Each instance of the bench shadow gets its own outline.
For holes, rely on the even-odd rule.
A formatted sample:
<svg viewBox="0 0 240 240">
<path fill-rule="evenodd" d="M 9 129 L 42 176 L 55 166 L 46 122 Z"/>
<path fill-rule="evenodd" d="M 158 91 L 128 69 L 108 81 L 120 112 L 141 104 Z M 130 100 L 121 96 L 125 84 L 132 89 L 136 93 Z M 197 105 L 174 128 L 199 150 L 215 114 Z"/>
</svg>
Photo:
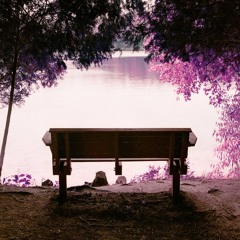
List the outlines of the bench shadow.
<svg viewBox="0 0 240 240">
<path fill-rule="evenodd" d="M 216 239 L 211 237 L 211 230 L 214 226 L 212 223 L 214 212 L 209 211 L 199 212 L 194 204 L 186 193 L 182 192 L 179 198 L 172 198 L 171 192 L 151 193 L 114 193 L 97 191 L 81 192 L 71 191 L 66 202 L 60 205 L 56 203 L 56 198 L 52 199 L 51 206 L 55 221 L 57 219 L 66 223 L 67 221 L 76 222 L 82 227 L 82 231 L 86 231 L 86 235 L 98 232 L 101 236 L 105 234 L 110 239 Z M 74 233 L 74 223 L 67 229 L 67 233 L 71 228 Z M 93 239 L 98 235 L 92 235 Z"/>
</svg>

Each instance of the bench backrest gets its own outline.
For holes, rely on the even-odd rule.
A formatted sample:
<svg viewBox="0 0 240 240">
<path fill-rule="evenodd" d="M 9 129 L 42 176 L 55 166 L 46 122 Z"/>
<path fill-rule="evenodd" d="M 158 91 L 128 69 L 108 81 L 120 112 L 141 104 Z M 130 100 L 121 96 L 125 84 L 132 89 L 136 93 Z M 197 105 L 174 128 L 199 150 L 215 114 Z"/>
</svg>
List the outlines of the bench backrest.
<svg viewBox="0 0 240 240">
<path fill-rule="evenodd" d="M 54 128 L 50 129 L 51 137 L 51 144 L 49 144 L 54 158 L 89 158 L 87 159 L 95 158 L 171 158 L 169 157 L 178 158 L 182 157 L 186 158 L 188 153 L 189 139 L 189 135 L 191 132 L 191 128 L 172 128 L 168 129 L 164 128 L 132 129 L 68 129 L 62 129 Z"/>
</svg>

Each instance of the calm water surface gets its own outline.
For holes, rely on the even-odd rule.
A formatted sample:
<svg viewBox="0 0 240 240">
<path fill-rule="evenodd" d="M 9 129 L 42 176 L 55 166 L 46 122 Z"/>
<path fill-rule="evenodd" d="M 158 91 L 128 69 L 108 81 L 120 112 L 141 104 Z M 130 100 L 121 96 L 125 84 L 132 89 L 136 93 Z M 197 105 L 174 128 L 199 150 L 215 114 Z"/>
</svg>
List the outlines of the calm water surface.
<svg viewBox="0 0 240 240">
<path fill-rule="evenodd" d="M 197 145 L 189 149 L 189 159 L 191 170 L 201 174 L 208 171 L 211 164 L 216 161 L 213 150 L 216 144 L 212 135 L 217 119 L 217 112 L 208 103 L 208 99 L 204 94 L 194 95 L 192 101 L 186 103 L 183 99 L 177 102 L 174 89 L 171 85 L 163 84 L 157 79 L 157 74 L 148 72 L 148 66 L 144 63 L 143 56 L 128 56 L 116 57 L 106 62 L 101 68 L 93 67 L 87 71 L 80 71 L 69 65 L 68 72 L 55 88 L 47 89 L 39 89 L 27 99 L 25 104 L 21 108 L 15 107 L 13 110 L 7 147 L 4 161 L 3 176 L 8 176 L 14 174 L 18 171 L 22 173 L 31 173 L 39 185 L 43 178 L 57 180 L 57 177 L 52 175 L 50 150 L 44 145 L 41 139 L 45 132 L 52 127 L 74 127 L 79 128 L 90 127 L 130 127 L 141 127 L 145 128 L 152 127 L 160 128 L 165 127 L 190 127 L 198 137 Z M 93 181 L 96 171 L 102 170 L 106 172 L 109 182 L 114 183 L 116 179 L 114 172 L 114 163 L 74 163 L 72 174 L 68 179 L 68 186 L 82 184 L 86 181 Z M 123 174 L 129 180 L 136 175 L 147 171 L 150 162 L 142 163 L 123 163 Z M 6 115 L 6 109 L 1 109 L 0 114 L 0 133 L 2 138 Z"/>
</svg>

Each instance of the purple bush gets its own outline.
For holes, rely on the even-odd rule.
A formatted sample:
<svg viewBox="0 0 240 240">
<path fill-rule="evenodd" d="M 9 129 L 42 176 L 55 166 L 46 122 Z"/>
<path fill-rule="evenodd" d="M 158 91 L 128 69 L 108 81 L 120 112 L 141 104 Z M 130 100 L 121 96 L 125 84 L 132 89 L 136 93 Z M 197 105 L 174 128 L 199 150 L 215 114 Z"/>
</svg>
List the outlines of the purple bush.
<svg viewBox="0 0 240 240">
<path fill-rule="evenodd" d="M 26 187 L 35 186 L 35 182 L 32 178 L 31 174 L 21 174 L 20 173 L 4 178 L 3 179 L 3 184 L 6 185 L 13 185 L 22 187 Z"/>
<path fill-rule="evenodd" d="M 140 175 L 133 176 L 135 177 L 129 181 L 132 183 L 145 182 L 152 181 L 169 179 L 170 177 L 168 164 L 165 164 L 164 167 L 159 166 L 157 167 L 150 165 L 149 164 L 148 171 Z M 190 171 L 189 167 L 188 166 L 188 171 L 186 175 L 181 175 L 181 179 L 193 179 L 197 177 L 194 175 L 194 171 Z"/>
<path fill-rule="evenodd" d="M 168 165 L 167 164 L 162 168 L 159 166 L 157 167 L 150 165 L 149 164 L 148 171 L 140 175 L 133 176 L 135 177 L 129 181 L 132 183 L 143 182 L 158 180 L 161 179 L 168 179 L 169 177 Z"/>
<path fill-rule="evenodd" d="M 22 173 L 18 173 L 14 175 L 13 175 L 3 178 L 2 184 L 6 185 L 10 185 L 24 187 L 31 187 L 36 186 L 35 180 L 32 178 L 31 174 L 25 173 L 27 174 Z M 58 188 L 59 186 L 59 181 L 55 181 L 53 184 L 53 187 Z"/>
</svg>

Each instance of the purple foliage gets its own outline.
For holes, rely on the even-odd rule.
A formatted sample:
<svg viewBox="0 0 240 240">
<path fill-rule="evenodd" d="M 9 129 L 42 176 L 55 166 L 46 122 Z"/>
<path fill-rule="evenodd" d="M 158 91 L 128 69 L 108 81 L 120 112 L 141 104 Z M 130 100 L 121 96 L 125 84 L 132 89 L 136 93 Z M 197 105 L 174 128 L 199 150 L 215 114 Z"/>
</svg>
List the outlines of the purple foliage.
<svg viewBox="0 0 240 240">
<path fill-rule="evenodd" d="M 53 187 L 58 188 L 59 188 L 59 181 L 55 181 L 54 185 L 53 186 Z"/>
<path fill-rule="evenodd" d="M 31 174 L 25 173 L 27 174 L 21 173 L 20 173 L 7 177 L 3 178 L 3 182 L 2 183 L 6 185 L 11 185 L 23 187 L 31 187 L 36 186 L 35 181 L 32 177 Z M 55 181 L 53 187 L 58 188 L 59 186 L 59 181 Z"/>
<path fill-rule="evenodd" d="M 240 131 L 239 127 L 240 123 L 240 77 L 239 73 L 240 67 L 240 46 L 238 41 L 240 33 L 238 23 L 240 21 L 239 6 L 239 1 L 177 1 L 173 0 L 169 1 L 164 1 L 156 0 L 151 10 L 142 17 L 145 21 L 147 27 L 145 37 L 145 47 L 149 55 L 148 59 L 152 62 L 152 70 L 157 71 L 161 81 L 173 84 L 177 87 L 177 94 L 184 96 L 185 100 L 190 100 L 192 94 L 197 93 L 202 89 L 209 98 L 209 103 L 219 109 L 219 120 L 214 135 L 219 145 L 216 151 L 220 160 L 219 164 L 213 166 L 213 172 L 210 177 L 216 176 L 221 177 L 240 177 Z"/>
<path fill-rule="evenodd" d="M 162 180 L 169 179 L 170 177 L 169 171 L 169 167 L 168 163 L 164 165 L 164 167 L 159 166 L 157 167 L 150 165 L 149 164 L 148 171 L 140 175 L 136 175 L 130 182 L 134 183 L 141 182 L 145 182 L 158 180 Z M 188 171 L 186 175 L 181 175 L 181 179 L 192 179 L 196 178 L 194 175 L 194 171 L 190 171 L 189 167 L 189 163 L 188 165 Z"/>
<path fill-rule="evenodd" d="M 150 165 L 148 171 L 140 175 L 135 176 L 130 182 L 134 183 L 139 182 L 146 182 L 155 180 L 164 179 L 168 179 L 169 177 L 168 165 L 165 165 L 163 169 L 159 166 L 157 167 Z"/>
<path fill-rule="evenodd" d="M 7 185 L 11 185 L 23 187 L 27 187 L 34 186 L 34 181 L 32 181 L 32 176 L 29 174 L 16 174 L 8 177 L 4 178 L 3 179 L 3 184 Z"/>
<path fill-rule="evenodd" d="M 30 93 L 41 86 L 45 87 L 49 87 L 53 86 L 57 84 L 56 80 L 61 77 L 64 73 L 66 69 L 65 64 L 61 61 L 61 57 L 45 57 L 40 60 L 35 58 L 29 54 L 25 55 L 22 55 L 19 60 L 19 67 L 17 71 L 15 88 L 14 101 L 15 104 L 20 105 L 24 102 L 25 98 L 32 94 Z M 0 95 L 0 102 L 2 106 L 8 105 L 9 99 L 9 94 L 11 86 L 11 81 L 8 81 L 9 75 L 5 75 L 4 78 L 5 78 L 4 83 L 6 84 L 1 84 L 0 87 L 1 92 Z"/>
<path fill-rule="evenodd" d="M 41 86 L 46 87 L 50 87 L 56 85 L 58 80 L 66 70 L 66 60 L 72 61 L 77 68 L 89 68 L 91 64 L 97 65 L 101 65 L 104 60 L 111 58 L 112 54 L 115 50 L 114 43 L 122 31 L 126 23 L 123 10 L 126 4 L 121 1 L 35 1 L 5 1 L 5 3 L 0 5 L 0 94 L 0 106 L 8 106 L 11 87 L 14 78 L 14 103 L 20 105 L 24 102 L 24 99 L 30 95 L 33 91 Z"/>
<path fill-rule="evenodd" d="M 183 95 L 186 100 L 190 100 L 193 93 L 198 93 L 202 89 L 209 98 L 210 104 L 219 109 L 220 116 L 217 124 L 217 128 L 213 133 L 219 145 L 216 149 L 220 161 L 219 165 L 225 173 L 224 168 L 228 168 L 228 172 L 225 177 L 240 177 L 240 166 L 239 168 L 240 151 L 239 147 L 240 143 L 240 133 L 239 129 L 240 121 L 240 80 L 239 73 L 235 71 L 235 63 L 230 63 L 229 55 L 226 54 L 227 58 L 224 56 L 216 58 L 209 63 L 203 57 L 189 61 L 191 62 L 184 62 L 177 60 L 172 63 L 153 63 L 152 70 L 157 71 L 159 74 L 161 81 L 170 83 L 177 86 L 177 93 Z M 213 167 L 213 169 L 220 178 L 219 168 Z"/>
</svg>

